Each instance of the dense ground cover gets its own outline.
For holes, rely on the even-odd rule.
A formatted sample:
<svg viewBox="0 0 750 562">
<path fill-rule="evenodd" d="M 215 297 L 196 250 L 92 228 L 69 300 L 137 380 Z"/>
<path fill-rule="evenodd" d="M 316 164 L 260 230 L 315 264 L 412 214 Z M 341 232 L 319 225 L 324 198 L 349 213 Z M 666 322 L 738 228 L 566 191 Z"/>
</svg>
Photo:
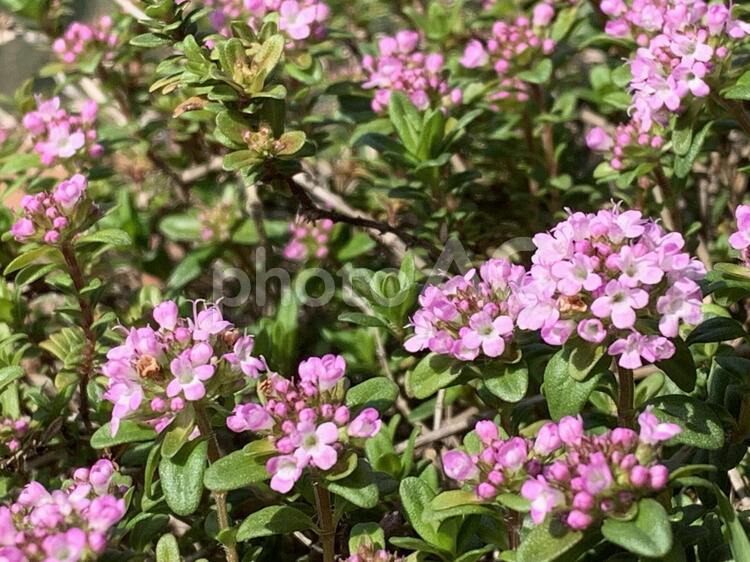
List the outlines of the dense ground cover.
<svg viewBox="0 0 750 562">
<path fill-rule="evenodd" d="M 0 181 L 2 185 L 0 319 L 0 561 L 157 560 L 444 561 L 750 561 L 746 525 L 750 400 L 747 302 L 750 295 L 750 204 L 745 206 L 750 132 L 750 11 L 745 5 L 695 0 L 484 0 L 119 0 L 96 21 L 75 22 L 64 0 L 0 0 L 6 37 L 20 36 L 51 60 L 11 98 L 0 100 Z"/>
</svg>

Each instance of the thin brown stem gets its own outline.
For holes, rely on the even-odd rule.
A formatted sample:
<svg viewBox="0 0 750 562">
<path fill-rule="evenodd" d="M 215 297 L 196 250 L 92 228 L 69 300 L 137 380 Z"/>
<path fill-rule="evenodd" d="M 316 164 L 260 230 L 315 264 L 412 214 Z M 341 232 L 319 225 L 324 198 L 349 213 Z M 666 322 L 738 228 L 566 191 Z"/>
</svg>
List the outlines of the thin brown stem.
<svg viewBox="0 0 750 562">
<path fill-rule="evenodd" d="M 201 434 L 207 438 L 208 442 L 208 460 L 212 464 L 219 460 L 222 456 L 216 436 L 212 428 L 204 405 L 200 402 L 195 403 L 196 420 Z M 231 527 L 226 498 L 227 494 L 225 491 L 215 491 L 212 495 L 217 511 L 217 519 L 220 532 Z M 239 562 L 239 557 L 235 547 L 232 545 L 222 544 L 227 562 Z"/>
<path fill-rule="evenodd" d="M 633 372 L 632 370 L 616 366 L 618 377 L 618 400 L 617 404 L 618 412 L 618 422 L 621 427 L 633 428 L 635 410 L 634 409 L 634 400 L 635 388 Z"/>
<path fill-rule="evenodd" d="M 439 257 L 441 252 L 436 246 L 427 241 L 407 233 L 398 228 L 386 223 L 365 218 L 352 216 L 338 211 L 325 209 L 318 207 L 305 189 L 291 178 L 284 178 L 292 194 L 299 205 L 301 214 L 309 220 L 313 221 L 321 219 L 328 219 L 332 221 L 375 230 L 381 233 L 388 233 L 396 235 L 408 245 L 421 247 L 425 249 L 435 258 Z"/>
<path fill-rule="evenodd" d="M 319 535 L 323 552 L 323 562 L 334 562 L 335 558 L 335 529 L 332 514 L 330 495 L 329 491 L 319 483 L 314 484 L 315 497 L 320 529 Z"/>
<path fill-rule="evenodd" d="M 69 241 L 64 241 L 60 248 L 73 283 L 77 302 L 81 311 L 81 326 L 86 341 L 82 353 L 82 358 L 79 368 L 79 386 L 80 402 L 79 409 L 83 423 L 88 432 L 93 432 L 90 418 L 88 394 L 88 383 L 93 372 L 96 346 L 96 336 L 92 329 L 94 318 L 91 303 L 84 297 L 83 292 L 86 285 L 82 269 L 78 261 L 73 248 Z"/>
</svg>

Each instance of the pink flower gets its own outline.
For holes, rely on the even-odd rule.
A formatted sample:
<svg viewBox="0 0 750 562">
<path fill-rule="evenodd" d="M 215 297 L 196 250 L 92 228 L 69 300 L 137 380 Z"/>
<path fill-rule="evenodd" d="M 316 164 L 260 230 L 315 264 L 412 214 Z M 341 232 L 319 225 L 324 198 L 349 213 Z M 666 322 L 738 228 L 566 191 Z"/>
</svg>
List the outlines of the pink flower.
<svg viewBox="0 0 750 562">
<path fill-rule="evenodd" d="M 567 416 L 561 419 L 558 424 L 558 432 L 560 440 L 567 445 L 574 445 L 578 444 L 583 436 L 583 422 L 580 416 L 573 417 Z"/>
<path fill-rule="evenodd" d="M 737 223 L 737 232 L 733 233 L 729 238 L 729 243 L 735 250 L 744 250 L 750 246 L 750 205 L 739 205 L 735 211 L 735 215 Z"/>
<path fill-rule="evenodd" d="M 21 218 L 12 225 L 10 232 L 17 241 L 22 241 L 34 235 L 36 230 L 32 221 L 26 218 Z"/>
<path fill-rule="evenodd" d="M 317 384 L 318 388 L 322 391 L 328 391 L 334 388 L 343 377 L 346 369 L 346 362 L 342 356 L 329 354 L 322 357 L 313 357 L 299 363 L 298 370 L 301 380 Z"/>
<path fill-rule="evenodd" d="M 549 24 L 554 17 L 555 11 L 552 5 L 545 2 L 543 2 L 536 5 L 533 10 L 533 26 L 545 26 Z"/>
<path fill-rule="evenodd" d="M 499 434 L 497 426 L 494 422 L 487 420 L 477 421 L 474 430 L 484 444 L 488 444 L 497 439 Z"/>
<path fill-rule="evenodd" d="M 64 533 L 49 536 L 44 539 L 42 547 L 47 556 L 46 562 L 77 562 L 81 557 L 87 543 L 86 538 L 86 533 L 82 530 L 77 528 L 73 528 Z"/>
<path fill-rule="evenodd" d="M 475 39 L 473 39 L 467 44 L 460 62 L 465 68 L 476 68 L 486 65 L 489 59 L 487 52 L 486 52 L 482 43 Z"/>
<path fill-rule="evenodd" d="M 603 152 L 610 150 L 614 144 L 613 138 L 609 136 L 603 128 L 599 127 L 593 127 L 586 135 L 586 145 L 592 150 Z"/>
<path fill-rule="evenodd" d="M 443 453 L 442 460 L 443 469 L 446 475 L 451 478 L 460 482 L 464 482 L 473 478 L 479 473 L 476 465 L 472 460 L 470 456 L 464 452 L 459 450 L 451 450 Z"/>
<path fill-rule="evenodd" d="M 678 434 L 682 432 L 682 428 L 677 424 L 666 422 L 660 422 L 656 416 L 652 413 L 649 408 L 639 415 L 638 420 L 640 428 L 640 439 L 644 442 L 653 445 L 657 445 L 662 442 L 667 441 Z"/>
<path fill-rule="evenodd" d="M 199 400 L 205 396 L 206 391 L 203 381 L 210 379 L 214 375 L 215 367 L 212 365 L 193 365 L 190 360 L 189 356 L 186 352 L 172 360 L 170 364 L 170 369 L 175 378 L 171 380 L 166 389 L 167 396 L 174 397 L 182 392 L 187 400 L 195 401 Z"/>
<path fill-rule="evenodd" d="M 527 442 L 523 439 L 518 437 L 514 437 L 502 444 L 497 450 L 496 457 L 499 464 L 504 468 L 511 472 L 516 472 L 522 468 L 528 457 Z"/>
<path fill-rule="evenodd" d="M 300 477 L 303 469 L 307 464 L 300 461 L 294 455 L 283 455 L 270 458 L 266 465 L 266 469 L 272 476 L 270 484 L 270 488 L 280 493 L 285 493 L 289 492 Z"/>
<path fill-rule="evenodd" d="M 700 288 L 695 282 L 688 279 L 681 279 L 674 282 L 666 292 L 657 302 L 657 310 L 661 315 L 659 322 L 659 330 L 666 337 L 676 337 L 679 332 L 679 322 L 683 321 L 689 324 L 698 324 L 702 319 L 702 298 Z"/>
<path fill-rule="evenodd" d="M 505 341 L 503 337 L 511 334 L 513 330 L 513 320 L 507 316 L 500 316 L 495 318 L 488 312 L 482 311 L 475 314 L 470 318 L 468 328 L 463 328 L 460 334 L 463 345 L 469 349 L 476 349 L 481 347 L 484 354 L 490 357 L 497 357 L 501 355 L 505 349 Z"/>
<path fill-rule="evenodd" d="M 296 439 L 299 445 L 294 455 L 305 465 L 310 463 L 322 470 L 327 470 L 333 467 L 337 460 L 338 454 L 332 445 L 338 441 L 338 429 L 334 423 L 326 422 L 316 427 L 312 422 L 301 422 L 296 427 L 297 434 Z"/>
<path fill-rule="evenodd" d="M 645 307 L 648 303 L 648 293 L 639 288 L 630 288 L 613 279 L 605 285 L 604 295 L 595 300 L 591 307 L 592 312 L 599 318 L 606 318 L 610 317 L 614 325 L 621 329 L 630 328 L 634 325 L 636 317 L 635 310 Z"/>
<path fill-rule="evenodd" d="M 303 40 L 310 36 L 311 32 L 311 26 L 316 20 L 317 15 L 315 6 L 301 7 L 299 3 L 295 0 L 286 0 L 281 3 L 279 10 L 279 29 L 286 32 L 293 40 Z"/>
<path fill-rule="evenodd" d="M 227 425 L 232 431 L 237 432 L 248 431 L 257 432 L 270 430 L 274 427 L 275 423 L 271 415 L 262 406 L 252 403 L 235 405 L 232 415 L 227 418 Z"/>
<path fill-rule="evenodd" d="M 177 324 L 178 315 L 179 313 L 178 308 L 175 302 L 171 300 L 167 300 L 156 306 L 153 311 L 153 319 L 159 324 L 160 328 L 169 331 L 173 331 Z"/>
<path fill-rule="evenodd" d="M 543 476 L 538 476 L 534 479 L 530 479 L 525 481 L 521 489 L 521 495 L 526 499 L 531 501 L 531 516 L 534 523 L 538 525 L 542 523 L 548 514 L 556 507 L 563 504 L 565 499 L 563 494 L 549 485 Z"/>
<path fill-rule="evenodd" d="M 233 352 L 225 355 L 225 359 L 231 364 L 239 368 L 242 373 L 254 379 L 259 378 L 260 373 L 267 370 L 267 366 L 264 359 L 252 356 L 252 352 L 254 347 L 254 340 L 252 336 L 242 336 L 234 343 Z"/>
<path fill-rule="evenodd" d="M 614 480 L 606 458 L 600 451 L 591 455 L 588 464 L 579 466 L 579 475 L 583 478 L 585 491 L 592 495 L 596 495 L 612 486 Z"/>
<path fill-rule="evenodd" d="M 113 476 L 115 472 L 115 468 L 111 461 L 104 459 L 100 459 L 92 466 L 88 472 L 88 476 L 87 480 L 92 486 L 95 493 L 100 495 L 104 494 L 108 491 Z"/>
<path fill-rule="evenodd" d="M 365 408 L 355 419 L 350 422 L 348 433 L 350 436 L 358 438 L 369 438 L 374 436 L 380 431 L 382 424 L 379 413 L 375 408 Z"/>
<path fill-rule="evenodd" d="M 642 351 L 645 347 L 646 338 L 638 332 L 632 332 L 627 337 L 618 339 L 611 344 L 608 349 L 609 356 L 620 356 L 618 364 L 624 368 L 633 369 L 640 368 L 643 364 L 641 359 Z"/>
<path fill-rule="evenodd" d="M 558 450 L 562 445 L 562 441 L 560 438 L 557 424 L 551 423 L 547 423 L 538 431 L 534 444 L 534 451 L 543 456 L 548 455 Z"/>
<path fill-rule="evenodd" d="M 211 336 L 218 334 L 230 327 L 231 323 L 224 320 L 221 312 L 217 306 L 211 305 L 200 311 L 194 310 L 193 333 L 193 339 L 198 341 L 207 339 Z"/>
<path fill-rule="evenodd" d="M 95 531 L 104 532 L 121 520 L 126 511 L 125 501 L 110 495 L 104 495 L 93 499 L 87 511 L 87 517 L 90 528 Z"/>
<path fill-rule="evenodd" d="M 587 319 L 580 322 L 577 327 L 577 332 L 580 337 L 586 341 L 593 343 L 601 343 L 606 338 L 607 333 L 601 321 L 597 319 Z"/>
<path fill-rule="evenodd" d="M 63 209 L 70 210 L 78 203 L 87 188 L 88 183 L 86 177 L 80 174 L 76 174 L 69 179 L 60 183 L 53 192 L 53 199 L 60 204 Z"/>
</svg>

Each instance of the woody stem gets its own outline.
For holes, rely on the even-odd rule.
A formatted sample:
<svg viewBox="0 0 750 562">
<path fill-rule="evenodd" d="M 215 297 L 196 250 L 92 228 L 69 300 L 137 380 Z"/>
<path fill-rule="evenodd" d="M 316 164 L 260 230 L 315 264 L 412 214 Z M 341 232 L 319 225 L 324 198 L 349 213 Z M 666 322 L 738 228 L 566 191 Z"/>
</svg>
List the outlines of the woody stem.
<svg viewBox="0 0 750 562">
<path fill-rule="evenodd" d="M 634 393 L 635 389 L 633 373 L 632 370 L 616 366 L 616 371 L 618 375 L 618 386 L 619 390 L 617 408 L 618 406 L 618 422 L 620 426 L 632 428 L 634 419 Z"/>
</svg>

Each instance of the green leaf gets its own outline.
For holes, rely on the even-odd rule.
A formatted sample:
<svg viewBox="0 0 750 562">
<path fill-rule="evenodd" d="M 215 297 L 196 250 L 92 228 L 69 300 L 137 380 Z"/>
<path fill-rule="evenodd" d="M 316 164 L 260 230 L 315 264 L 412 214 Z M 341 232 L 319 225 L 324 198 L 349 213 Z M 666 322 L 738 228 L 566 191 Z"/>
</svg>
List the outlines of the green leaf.
<svg viewBox="0 0 750 562">
<path fill-rule="evenodd" d="M 389 117 L 397 133 L 407 150 L 413 154 L 418 152 L 420 137 L 421 119 L 418 111 L 409 99 L 401 92 L 393 92 L 389 101 Z"/>
<path fill-rule="evenodd" d="M 9 263 L 4 270 L 4 275 L 6 276 L 29 265 L 41 260 L 45 263 L 52 261 L 58 263 L 63 261 L 62 256 L 58 249 L 47 245 L 43 245 L 24 252 Z"/>
<path fill-rule="evenodd" d="M 346 404 L 352 411 L 358 411 L 368 407 L 376 408 L 379 412 L 383 413 L 391 407 L 397 398 L 399 391 L 398 386 L 392 381 L 385 377 L 377 377 L 367 380 L 349 389 L 346 395 Z"/>
<path fill-rule="evenodd" d="M 253 69 L 263 81 L 274 69 L 280 60 L 284 50 L 284 45 L 285 41 L 283 35 L 277 34 L 268 38 L 261 46 L 253 60 Z M 254 84 L 256 91 L 261 91 L 263 82 Z"/>
<path fill-rule="evenodd" d="M 697 377 L 696 368 L 692 355 L 687 345 L 679 338 L 673 338 L 672 341 L 675 347 L 675 354 L 668 359 L 657 362 L 656 366 L 661 370 L 682 390 L 686 392 L 691 392 L 695 388 L 696 378 Z"/>
<path fill-rule="evenodd" d="M 660 503 L 653 499 L 647 498 L 640 501 L 638 505 L 638 512 L 635 518 L 631 520 L 620 520 L 612 518 L 606 518 L 601 529 L 602 533 L 607 540 L 622 547 L 636 555 L 653 558 L 660 558 L 666 555 L 672 547 L 673 538 L 670 521 L 667 513 Z"/>
<path fill-rule="evenodd" d="M 714 317 L 706 320 L 697 326 L 688 336 L 684 342 L 688 345 L 703 343 L 722 342 L 746 337 L 746 333 L 741 323 L 731 318 L 725 317 Z"/>
<path fill-rule="evenodd" d="M 743 561 L 750 560 L 750 543 L 747 534 L 734 509 L 726 496 L 720 488 L 714 484 L 713 485 L 717 500 L 720 514 L 726 525 L 725 534 L 728 540 L 735 561 Z"/>
<path fill-rule="evenodd" d="M 374 508 L 377 505 L 379 497 L 379 492 L 369 465 L 364 461 L 359 459 L 356 469 L 348 476 L 345 478 L 331 482 L 327 485 L 329 491 L 347 500 L 357 506 L 366 509 Z"/>
<path fill-rule="evenodd" d="M 583 533 L 571 530 L 554 518 L 548 517 L 542 524 L 534 527 L 523 539 L 516 553 L 516 562 L 552 562 L 576 546 L 584 537 Z"/>
<path fill-rule="evenodd" d="M 296 508 L 289 506 L 282 505 L 280 506 L 270 506 L 253 513 L 244 520 L 238 530 L 236 540 L 245 541 L 256 538 L 282 534 L 283 535 L 314 528 L 312 520 L 308 515 Z"/>
<path fill-rule="evenodd" d="M 177 539 L 171 534 L 164 534 L 159 540 L 156 547 L 156 562 L 180 562 L 181 559 Z"/>
<path fill-rule="evenodd" d="M 265 457 L 251 454 L 244 450 L 240 450 L 228 454 L 209 466 L 204 475 L 204 486 L 211 491 L 229 491 L 241 488 L 264 481 L 270 477 L 265 467 Z"/>
<path fill-rule="evenodd" d="M 176 214 L 165 217 L 159 224 L 159 230 L 172 241 L 194 241 L 201 239 L 202 224 L 196 216 L 189 214 Z"/>
<path fill-rule="evenodd" d="M 216 115 L 216 127 L 232 144 L 228 146 L 231 148 L 236 148 L 248 145 L 244 137 L 249 131 L 250 127 L 241 114 L 224 110 Z"/>
<path fill-rule="evenodd" d="M 102 449 L 127 443 L 147 441 L 152 440 L 156 438 L 156 433 L 152 428 L 139 425 L 137 423 L 127 420 L 121 420 L 116 436 L 111 436 L 110 422 L 100 427 L 92 436 L 90 442 L 91 447 L 95 449 Z"/>
<path fill-rule="evenodd" d="M 76 239 L 75 244 L 77 246 L 88 243 L 99 243 L 108 244 L 114 246 L 128 246 L 132 244 L 130 236 L 124 231 L 117 229 L 105 229 L 81 236 Z"/>
<path fill-rule="evenodd" d="M 386 324 L 383 320 L 376 316 L 372 315 L 354 312 L 346 312 L 339 315 L 338 320 L 366 327 L 387 328 Z"/>
<path fill-rule="evenodd" d="M 194 429 L 194 421 L 185 415 L 178 415 L 174 422 L 169 426 L 163 436 L 161 450 L 164 457 L 169 458 L 174 457 L 188 441 Z"/>
<path fill-rule="evenodd" d="M 434 497 L 430 504 L 431 509 L 437 511 L 452 509 L 460 506 L 482 504 L 482 501 L 474 492 L 465 490 L 449 490 L 441 493 Z"/>
<path fill-rule="evenodd" d="M 570 374 L 570 367 L 567 349 L 562 349 L 551 357 L 544 371 L 544 385 L 543 390 L 547 401 L 550 414 L 555 421 L 565 416 L 574 416 L 581 412 L 591 393 L 596 387 L 603 375 L 599 373 L 590 376 L 587 380 L 581 381 L 575 380 Z"/>
<path fill-rule="evenodd" d="M 134 37 L 130 40 L 130 44 L 133 46 L 145 48 L 152 48 L 170 44 L 171 42 L 169 37 L 159 35 L 151 33 L 144 33 L 146 34 L 141 34 Z"/>
<path fill-rule="evenodd" d="M 234 171 L 255 165 L 262 161 L 255 152 L 248 150 L 240 150 L 226 154 L 223 160 L 223 168 L 228 171 Z"/>
<path fill-rule="evenodd" d="M 207 460 L 207 453 L 208 443 L 204 439 L 182 448 L 178 454 L 171 458 L 162 457 L 158 470 L 161 484 L 167 504 L 176 515 L 186 516 L 192 514 L 200 505 L 203 489 L 203 478 Z"/>
<path fill-rule="evenodd" d="M 541 84 L 546 82 L 551 78 L 553 67 L 552 61 L 548 58 L 544 58 L 532 69 L 518 73 L 518 79 L 535 84 Z"/>
<path fill-rule="evenodd" d="M 385 535 L 383 529 L 376 523 L 369 522 L 367 523 L 359 523 L 353 526 L 350 532 L 350 536 L 348 545 L 350 553 L 356 553 L 360 546 L 373 546 L 378 549 L 384 549 L 386 545 L 385 540 Z"/>
<path fill-rule="evenodd" d="M 483 382 L 489 391 L 496 396 L 507 402 L 519 402 L 525 395 L 528 388 L 528 367 L 522 362 L 510 364 L 498 362 L 494 362 L 489 364 L 481 369 Z"/>
<path fill-rule="evenodd" d="M 690 172 L 694 162 L 702 149 L 705 139 L 713 125 L 713 121 L 709 121 L 694 137 L 689 150 L 684 155 L 675 157 L 674 169 L 675 175 L 679 178 L 685 178 Z"/>
<path fill-rule="evenodd" d="M 10 366 L 6 367 L 0 368 L 0 393 L 13 382 L 23 377 L 24 375 L 24 370 L 19 366 Z"/>
<path fill-rule="evenodd" d="M 404 512 L 408 520 L 418 535 L 428 543 L 447 551 L 452 551 L 455 537 L 446 537 L 439 532 L 438 523 L 432 516 L 431 503 L 435 497 L 433 490 L 419 478 L 409 477 L 402 480 L 399 489 L 399 493 Z"/>
<path fill-rule="evenodd" d="M 678 424 L 683 430 L 668 442 L 677 443 L 705 449 L 720 449 L 724 443 L 724 432 L 719 418 L 712 408 L 704 402 L 689 396 L 679 395 L 660 396 L 650 401 L 654 408 L 653 412 L 660 420 Z"/>
<path fill-rule="evenodd" d="M 439 390 L 453 384 L 460 375 L 462 366 L 459 362 L 448 356 L 431 353 L 422 359 L 413 370 L 407 373 L 405 384 L 407 394 L 419 399 L 427 398 Z"/>
<path fill-rule="evenodd" d="M 35 153 L 31 154 L 15 154 L 3 163 L 2 167 L 0 169 L 0 176 L 12 175 L 34 168 L 39 167 L 41 163 L 39 156 Z"/>
<path fill-rule="evenodd" d="M 277 142 L 277 155 L 282 156 L 287 156 L 292 155 L 301 150 L 305 143 L 306 139 L 305 133 L 301 131 L 290 131 L 281 135 Z"/>
</svg>

